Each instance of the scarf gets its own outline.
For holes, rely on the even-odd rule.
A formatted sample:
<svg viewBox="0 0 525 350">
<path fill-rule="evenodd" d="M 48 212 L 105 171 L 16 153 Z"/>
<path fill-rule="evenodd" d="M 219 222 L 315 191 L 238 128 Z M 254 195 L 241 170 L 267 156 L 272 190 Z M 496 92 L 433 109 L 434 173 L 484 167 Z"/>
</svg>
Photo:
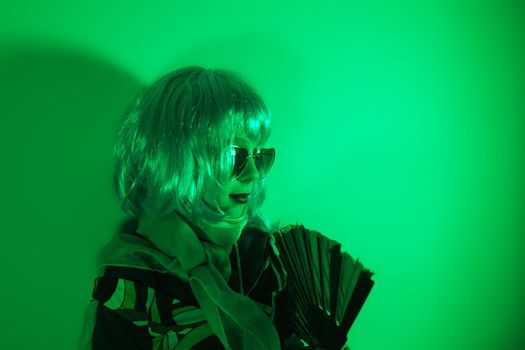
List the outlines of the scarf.
<svg viewBox="0 0 525 350">
<path fill-rule="evenodd" d="M 118 234 L 105 246 L 101 250 L 97 258 L 97 274 L 102 275 L 106 266 L 121 266 L 153 270 L 173 274 L 183 281 L 187 281 L 212 330 L 227 350 L 273 350 L 281 348 L 278 334 L 274 325 L 269 318 L 252 299 L 245 295 L 233 291 L 226 282 L 230 278 L 231 269 L 229 258 L 232 246 L 220 246 L 205 239 L 210 236 L 201 228 L 193 224 L 182 215 L 184 221 L 181 232 L 176 232 L 178 242 L 180 241 L 176 256 L 167 255 L 146 239 L 122 233 Z M 204 226 L 212 233 L 214 229 L 224 232 L 228 225 L 220 224 Z M 232 226 L 242 229 L 246 222 L 244 218 Z"/>
</svg>

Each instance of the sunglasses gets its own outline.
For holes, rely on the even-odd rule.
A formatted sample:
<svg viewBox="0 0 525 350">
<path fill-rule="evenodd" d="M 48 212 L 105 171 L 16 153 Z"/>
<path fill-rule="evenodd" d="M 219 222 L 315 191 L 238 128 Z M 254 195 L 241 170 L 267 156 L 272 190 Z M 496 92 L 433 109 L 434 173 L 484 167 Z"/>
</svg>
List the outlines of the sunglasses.
<svg viewBox="0 0 525 350">
<path fill-rule="evenodd" d="M 261 179 L 267 175 L 271 168 L 273 164 L 275 157 L 275 148 L 262 148 L 256 149 L 254 153 L 250 155 L 246 149 L 237 146 L 233 146 L 232 150 L 232 154 L 235 158 L 234 161 L 234 165 L 232 175 L 235 179 L 236 178 L 240 177 L 246 166 L 248 162 L 249 157 L 254 157 L 255 166 L 259 173 Z"/>
</svg>

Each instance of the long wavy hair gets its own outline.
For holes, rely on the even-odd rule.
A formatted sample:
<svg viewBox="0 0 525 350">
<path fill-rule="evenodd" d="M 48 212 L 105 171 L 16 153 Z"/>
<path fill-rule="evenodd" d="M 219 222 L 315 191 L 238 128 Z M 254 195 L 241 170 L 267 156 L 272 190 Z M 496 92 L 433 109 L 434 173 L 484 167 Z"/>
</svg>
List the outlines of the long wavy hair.
<svg viewBox="0 0 525 350">
<path fill-rule="evenodd" d="M 138 93 L 119 123 L 114 144 L 114 163 L 113 189 L 117 196 L 122 210 L 138 219 L 145 214 L 155 218 L 165 216 L 175 210 L 193 220 L 205 220 L 215 223 L 222 220 L 226 215 L 219 206 L 217 201 L 220 191 L 231 178 L 234 159 L 228 146 L 234 144 L 235 133 L 243 131 L 259 146 L 267 142 L 271 132 L 271 116 L 262 98 L 236 73 L 226 70 L 193 66 L 179 69 L 162 76 Z M 266 192 L 265 179 L 260 179 L 255 184 L 253 193 L 248 202 L 248 227 L 254 227 L 269 232 L 277 231 L 280 224 L 265 217 L 261 211 Z M 205 203 L 205 196 L 210 206 Z"/>
</svg>

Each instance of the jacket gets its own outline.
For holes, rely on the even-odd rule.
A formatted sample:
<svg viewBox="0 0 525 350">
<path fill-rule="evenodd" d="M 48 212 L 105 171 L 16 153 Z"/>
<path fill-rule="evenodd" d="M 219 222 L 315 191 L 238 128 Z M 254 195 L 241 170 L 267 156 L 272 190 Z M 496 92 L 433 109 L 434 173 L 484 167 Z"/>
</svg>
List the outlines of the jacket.
<svg viewBox="0 0 525 350">
<path fill-rule="evenodd" d="M 218 338 L 211 330 L 191 291 L 189 284 L 170 274 L 152 270 L 113 266 L 108 266 L 103 273 L 95 278 L 91 299 L 86 309 L 83 332 L 80 343 L 80 349 L 85 350 L 119 349 L 134 350 L 183 350 L 190 349 L 199 350 L 224 349 Z M 278 331 L 281 342 L 281 350 L 311 349 L 292 332 L 290 321 L 289 294 L 286 284 L 286 275 L 275 246 L 273 235 L 254 228 L 245 228 L 237 243 L 238 251 L 233 249 L 230 258 L 232 272 L 228 284 L 235 292 L 242 292 L 237 261 L 240 261 L 240 273 L 244 293 L 258 304 L 273 322 Z M 138 233 L 134 232 L 129 234 L 141 237 Z"/>
</svg>

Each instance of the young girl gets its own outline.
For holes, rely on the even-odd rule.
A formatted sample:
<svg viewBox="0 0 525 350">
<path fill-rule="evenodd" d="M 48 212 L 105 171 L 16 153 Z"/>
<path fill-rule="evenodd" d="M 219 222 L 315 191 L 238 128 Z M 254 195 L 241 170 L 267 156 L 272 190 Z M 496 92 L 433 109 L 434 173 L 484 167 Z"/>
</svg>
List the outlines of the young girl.
<svg viewBox="0 0 525 350">
<path fill-rule="evenodd" d="M 132 104 L 119 125 L 114 151 L 115 160 L 114 189 L 124 211 L 139 221 L 130 232 L 118 233 L 100 252 L 97 259 L 97 275 L 91 301 L 87 308 L 80 349 L 235 349 L 267 350 L 308 348 L 291 332 L 287 308 L 286 275 L 274 243 L 273 233 L 280 227 L 263 216 L 260 209 L 265 197 L 265 178 L 274 163 L 275 149 L 263 147 L 270 135 L 270 115 L 263 101 L 245 81 L 231 71 L 188 67 L 167 74 L 142 91 Z"/>
</svg>

